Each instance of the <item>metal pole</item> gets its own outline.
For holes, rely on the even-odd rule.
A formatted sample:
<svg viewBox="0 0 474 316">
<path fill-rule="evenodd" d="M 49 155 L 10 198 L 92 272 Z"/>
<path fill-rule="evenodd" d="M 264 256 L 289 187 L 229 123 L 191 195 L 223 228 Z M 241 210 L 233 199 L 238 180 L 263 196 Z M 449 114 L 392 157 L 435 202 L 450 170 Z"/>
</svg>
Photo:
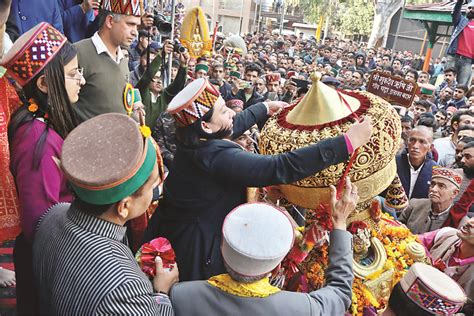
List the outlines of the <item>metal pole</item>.
<svg viewBox="0 0 474 316">
<path fill-rule="evenodd" d="M 171 17 L 171 28 L 170 39 L 173 43 L 174 39 L 175 17 L 175 4 L 176 0 L 172 0 L 172 4 L 171 9 L 172 10 Z M 167 85 L 165 86 L 169 86 L 171 83 L 171 73 L 172 69 L 173 53 L 171 53 L 168 58 L 168 72 Z"/>
<path fill-rule="evenodd" d="M 323 40 L 323 45 L 325 42 L 325 40 L 328 34 L 329 20 L 329 16 L 327 16 L 325 23 L 324 33 Z"/>
<path fill-rule="evenodd" d="M 393 49 L 396 49 L 396 46 L 398 38 L 401 22 L 403 18 L 404 10 L 405 10 L 406 0 L 404 0 L 402 7 L 402 10 L 400 16 L 398 20 L 398 23 L 395 36 L 393 45 Z"/>
<path fill-rule="evenodd" d="M 282 5 L 281 7 L 282 13 L 281 13 L 280 30 L 280 35 L 282 35 L 283 29 L 284 20 L 285 12 L 285 3 L 286 2 L 282 1 Z"/>
<path fill-rule="evenodd" d="M 258 7 L 257 1 L 260 1 L 258 0 L 255 2 L 254 13 L 254 17 L 253 24 L 252 28 L 255 33 L 256 22 L 258 21 L 256 21 L 257 17 L 257 5 Z"/>
<path fill-rule="evenodd" d="M 241 35 L 242 31 L 243 17 L 244 1 L 245 0 L 242 0 L 241 3 L 240 19 L 239 31 L 239 35 Z"/>
</svg>

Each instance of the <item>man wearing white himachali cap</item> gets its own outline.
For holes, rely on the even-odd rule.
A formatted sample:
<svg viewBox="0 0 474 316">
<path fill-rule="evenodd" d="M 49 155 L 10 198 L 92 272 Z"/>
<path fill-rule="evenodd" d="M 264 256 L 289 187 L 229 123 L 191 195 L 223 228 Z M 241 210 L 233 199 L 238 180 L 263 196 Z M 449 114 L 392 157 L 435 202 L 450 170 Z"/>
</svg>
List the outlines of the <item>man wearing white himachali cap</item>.
<svg viewBox="0 0 474 316">
<path fill-rule="evenodd" d="M 224 222 L 222 231 L 223 237 L 221 249 L 228 274 L 222 274 L 211 278 L 207 281 L 195 281 L 176 284 L 171 290 L 170 296 L 176 315 L 270 315 L 274 316 L 339 315 L 343 315 L 351 303 L 351 290 L 353 278 L 352 261 L 352 235 L 346 231 L 346 221 L 348 216 L 355 208 L 358 198 L 357 188 L 351 184 L 349 178 L 346 178 L 346 188 L 340 200 L 336 200 L 336 189 L 331 185 L 331 201 L 334 229 L 330 234 L 329 265 L 326 271 L 326 286 L 319 290 L 309 293 L 301 293 L 282 291 L 269 283 L 268 274 L 278 266 L 293 245 L 294 237 L 294 230 L 289 218 L 276 207 L 263 203 L 248 203 L 239 206 L 229 213 Z"/>
</svg>

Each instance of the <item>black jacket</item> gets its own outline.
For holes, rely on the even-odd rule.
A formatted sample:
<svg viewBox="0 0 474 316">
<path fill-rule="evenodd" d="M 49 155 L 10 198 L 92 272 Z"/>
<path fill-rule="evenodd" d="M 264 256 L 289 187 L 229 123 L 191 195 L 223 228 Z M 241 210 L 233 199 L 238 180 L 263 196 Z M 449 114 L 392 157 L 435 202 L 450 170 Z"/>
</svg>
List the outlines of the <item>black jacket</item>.
<svg viewBox="0 0 474 316">
<path fill-rule="evenodd" d="M 180 274 L 180 281 L 197 280 L 205 280 L 212 276 L 225 272 L 221 251 L 221 230 L 225 216 L 237 206 L 246 202 L 246 187 L 260 187 L 293 182 L 314 174 L 327 167 L 348 160 L 348 153 L 343 135 L 335 138 L 324 140 L 317 144 L 279 155 L 259 155 L 244 151 L 239 145 L 227 140 L 208 140 L 195 150 L 179 145 L 173 163 L 173 167 L 164 185 L 164 197 L 149 223 L 145 236 L 145 242 L 162 235 L 169 239 L 176 253 Z M 234 120 L 234 134 L 240 135 L 251 126 L 267 119 L 266 107 L 262 104 L 256 104 L 237 115 Z"/>
</svg>

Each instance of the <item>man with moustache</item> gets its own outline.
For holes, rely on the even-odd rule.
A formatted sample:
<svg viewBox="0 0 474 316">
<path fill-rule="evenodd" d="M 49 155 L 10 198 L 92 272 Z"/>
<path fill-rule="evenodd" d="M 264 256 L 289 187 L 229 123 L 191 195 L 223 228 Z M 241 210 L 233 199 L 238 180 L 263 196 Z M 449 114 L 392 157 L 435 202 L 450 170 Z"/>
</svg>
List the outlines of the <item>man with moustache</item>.
<svg viewBox="0 0 474 316">
<path fill-rule="evenodd" d="M 424 126 L 417 126 L 409 132 L 408 137 L 407 149 L 408 150 L 396 156 L 397 171 L 403 187 L 409 198 L 427 198 L 428 196 L 429 183 L 431 178 L 432 167 L 438 164 L 433 160 L 427 156 L 428 152 L 432 149 L 433 135 L 432 129 Z"/>
<path fill-rule="evenodd" d="M 465 195 L 464 194 L 470 190 L 468 189 L 474 190 L 473 186 L 474 180 L 474 139 L 471 137 L 466 137 L 461 141 L 467 142 L 463 149 L 461 158 L 460 162 L 463 172 L 463 181 L 461 187 L 461 194 Z M 474 192 L 471 192 L 471 197 L 467 200 L 468 204 L 470 199 L 470 204 L 466 206 L 468 213 L 469 218 L 474 216 Z"/>
<path fill-rule="evenodd" d="M 140 17 L 143 13 L 143 1 L 102 0 L 98 17 L 99 21 L 99 30 L 91 38 L 85 39 L 76 43 L 80 67 L 84 69 L 84 76 L 87 83 L 82 88 L 79 96 L 79 100 L 74 107 L 78 118 L 81 122 L 98 115 L 105 113 L 114 112 L 126 114 L 124 103 L 124 92 L 129 78 L 128 61 L 124 56 L 121 47 L 128 47 L 138 34 L 137 28 L 141 21 Z"/>
<path fill-rule="evenodd" d="M 468 300 L 461 311 L 466 315 L 473 315 L 474 311 L 474 218 L 471 218 L 459 229 L 448 227 L 421 235 L 419 237 L 421 241 L 430 254 L 433 265 L 456 281 L 464 290 L 468 298 Z"/>
<path fill-rule="evenodd" d="M 452 169 L 440 167 L 434 167 L 432 173 L 432 178 L 429 187 L 428 199 L 411 199 L 409 203 L 409 207 L 402 212 L 398 219 L 410 229 L 413 233 L 418 234 L 429 232 L 446 226 L 450 226 L 456 228 L 465 223 L 468 219 L 465 215 L 460 218 L 451 212 L 454 200 L 459 191 L 462 180 L 462 176 Z"/>
</svg>

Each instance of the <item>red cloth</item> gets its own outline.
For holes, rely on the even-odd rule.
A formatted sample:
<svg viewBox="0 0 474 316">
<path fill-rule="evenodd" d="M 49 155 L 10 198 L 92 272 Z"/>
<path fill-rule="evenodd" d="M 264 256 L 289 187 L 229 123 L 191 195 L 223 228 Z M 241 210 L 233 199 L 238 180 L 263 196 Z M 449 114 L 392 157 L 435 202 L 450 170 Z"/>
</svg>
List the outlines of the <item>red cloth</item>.
<svg viewBox="0 0 474 316">
<path fill-rule="evenodd" d="M 0 165 L 0 242 L 13 239 L 21 232 L 20 224 L 19 203 L 14 180 L 10 170 L 10 152 L 7 133 L 8 126 L 11 116 L 19 106 L 19 99 L 15 90 L 10 84 L 6 78 L 2 77 L 0 80 Z"/>
<path fill-rule="evenodd" d="M 464 28 L 459 37 L 458 43 L 457 54 L 473 59 L 474 59 L 474 20 L 471 20 L 468 25 Z"/>
<path fill-rule="evenodd" d="M 471 206 L 474 202 L 474 178 L 468 186 L 457 203 L 451 208 L 450 213 L 447 219 L 443 225 L 443 227 L 448 227 L 458 228 L 459 224 L 461 220 L 467 213 Z"/>
</svg>

